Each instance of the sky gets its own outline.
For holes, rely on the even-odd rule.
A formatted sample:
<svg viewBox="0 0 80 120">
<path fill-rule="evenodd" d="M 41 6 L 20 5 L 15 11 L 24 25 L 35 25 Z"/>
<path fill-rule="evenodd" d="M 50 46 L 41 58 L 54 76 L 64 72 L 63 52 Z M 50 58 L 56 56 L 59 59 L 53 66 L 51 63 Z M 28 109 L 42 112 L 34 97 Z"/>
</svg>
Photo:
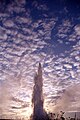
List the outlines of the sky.
<svg viewBox="0 0 80 120">
<path fill-rule="evenodd" d="M 80 111 L 80 4 L 79 0 L 15 0 L 11 1 L 11 0 L 5 1 L 7 0 L 1 0 L 0 3 L 0 92 L 0 118 L 9 117 L 25 117 L 29 116 L 32 112 L 32 106 L 31 102 L 34 83 L 33 84 L 35 72 L 37 71 L 39 62 L 42 64 L 43 76 L 44 105 L 45 111 L 56 111 L 60 110 L 67 111 Z"/>
</svg>

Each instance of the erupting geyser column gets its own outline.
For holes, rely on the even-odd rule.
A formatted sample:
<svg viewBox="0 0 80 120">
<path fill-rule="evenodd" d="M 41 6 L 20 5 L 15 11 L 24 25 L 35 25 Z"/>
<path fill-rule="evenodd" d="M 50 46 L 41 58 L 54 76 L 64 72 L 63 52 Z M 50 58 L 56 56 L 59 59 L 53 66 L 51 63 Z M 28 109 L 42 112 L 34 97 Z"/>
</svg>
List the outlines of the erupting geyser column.
<svg viewBox="0 0 80 120">
<path fill-rule="evenodd" d="M 39 62 L 38 73 L 37 72 L 34 78 L 34 83 L 33 94 L 32 98 L 33 110 L 33 118 L 31 119 L 36 120 L 44 120 L 45 116 L 46 116 L 43 108 L 43 87 L 42 89 L 43 85 L 42 72 L 42 68 L 40 63 Z"/>
</svg>

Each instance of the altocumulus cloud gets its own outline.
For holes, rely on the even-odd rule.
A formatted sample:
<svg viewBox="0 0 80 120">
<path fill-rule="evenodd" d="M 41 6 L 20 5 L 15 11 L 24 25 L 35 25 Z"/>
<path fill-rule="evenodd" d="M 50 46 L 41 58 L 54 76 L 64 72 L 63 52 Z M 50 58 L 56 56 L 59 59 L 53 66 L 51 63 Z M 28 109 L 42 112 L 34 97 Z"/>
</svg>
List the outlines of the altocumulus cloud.
<svg viewBox="0 0 80 120">
<path fill-rule="evenodd" d="M 25 0 L 21 1 L 16 2 L 16 1 L 10 3 L 3 9 L 5 5 L 6 4 L 2 4 L 0 15 L 1 16 L 0 31 L 0 45 L 1 43 L 0 50 L 0 88 L 2 92 L 0 93 L 1 105 L 0 103 L 1 116 L 3 113 L 8 114 L 10 109 L 10 115 L 13 111 L 16 116 L 16 114 L 17 110 L 21 110 L 25 112 L 27 109 L 31 104 L 31 100 L 33 84 L 33 78 L 39 62 L 41 62 L 43 66 L 44 91 L 45 103 L 46 101 L 45 107 L 53 106 L 52 109 L 54 108 L 57 109 L 56 103 L 56 99 L 57 101 L 62 96 L 68 100 L 67 89 L 69 86 L 74 86 L 74 83 L 80 83 L 79 81 L 80 77 L 80 61 L 79 57 L 80 53 L 80 46 L 79 42 L 80 36 L 79 31 L 80 25 L 78 24 L 75 25 L 75 21 L 78 19 L 73 17 L 75 16 L 72 13 L 72 20 L 69 15 L 69 17 L 62 17 L 69 13 L 71 14 L 71 12 L 65 5 L 60 11 L 56 10 L 58 12 L 54 13 L 54 11 L 46 3 L 34 1 L 33 1 L 30 6 L 29 0 L 27 3 Z M 72 96 L 75 96 L 74 108 L 78 110 L 78 106 L 79 102 L 77 102 L 77 98 L 78 94 L 76 93 L 77 89 Z M 36 9 L 37 11 L 36 15 L 33 13 Z M 65 104 L 65 99 L 61 99 L 60 102 L 64 101 Z M 72 109 L 72 105 L 71 108 L 67 108 L 67 110 L 71 110 Z M 72 91 L 74 87 L 70 88 L 70 91 Z M 63 95 L 64 90 L 67 91 Z M 61 17 L 59 16 L 64 15 Z M 64 106 L 63 104 L 60 105 Z M 4 14 L 3 12 L 4 9 Z"/>
</svg>

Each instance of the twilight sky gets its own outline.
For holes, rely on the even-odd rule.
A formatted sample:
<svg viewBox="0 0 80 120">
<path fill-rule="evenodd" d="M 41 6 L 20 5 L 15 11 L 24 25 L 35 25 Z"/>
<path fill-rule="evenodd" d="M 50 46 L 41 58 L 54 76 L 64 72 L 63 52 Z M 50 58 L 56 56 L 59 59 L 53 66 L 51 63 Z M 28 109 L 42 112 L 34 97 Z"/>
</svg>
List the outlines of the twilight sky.
<svg viewBox="0 0 80 120">
<path fill-rule="evenodd" d="M 6 0 L 1 0 L 0 3 L 0 92 L 0 118 L 7 116 L 14 116 L 12 117 L 18 116 L 22 117 L 27 116 L 32 112 L 31 103 L 32 94 L 33 86 L 33 81 L 35 73 L 38 67 L 38 63 L 41 62 L 43 70 L 43 74 L 44 84 L 43 88 L 44 92 L 44 106 L 46 110 L 51 111 L 63 110 L 64 111 L 80 111 L 80 4 L 79 0 L 12 0 L 8 0 L 6 3 Z"/>
</svg>

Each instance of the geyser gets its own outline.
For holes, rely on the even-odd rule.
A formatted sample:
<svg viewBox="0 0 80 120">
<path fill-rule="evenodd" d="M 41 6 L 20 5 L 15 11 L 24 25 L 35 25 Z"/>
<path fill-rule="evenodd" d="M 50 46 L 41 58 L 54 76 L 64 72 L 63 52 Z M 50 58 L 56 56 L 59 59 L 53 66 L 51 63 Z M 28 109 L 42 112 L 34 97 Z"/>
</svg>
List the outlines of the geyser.
<svg viewBox="0 0 80 120">
<path fill-rule="evenodd" d="M 48 118 L 43 106 L 44 105 L 43 92 L 43 84 L 42 71 L 41 63 L 39 63 L 38 72 L 36 74 L 34 78 L 34 82 L 33 93 L 32 99 L 33 109 L 33 113 L 32 120 L 44 120 Z"/>
</svg>

